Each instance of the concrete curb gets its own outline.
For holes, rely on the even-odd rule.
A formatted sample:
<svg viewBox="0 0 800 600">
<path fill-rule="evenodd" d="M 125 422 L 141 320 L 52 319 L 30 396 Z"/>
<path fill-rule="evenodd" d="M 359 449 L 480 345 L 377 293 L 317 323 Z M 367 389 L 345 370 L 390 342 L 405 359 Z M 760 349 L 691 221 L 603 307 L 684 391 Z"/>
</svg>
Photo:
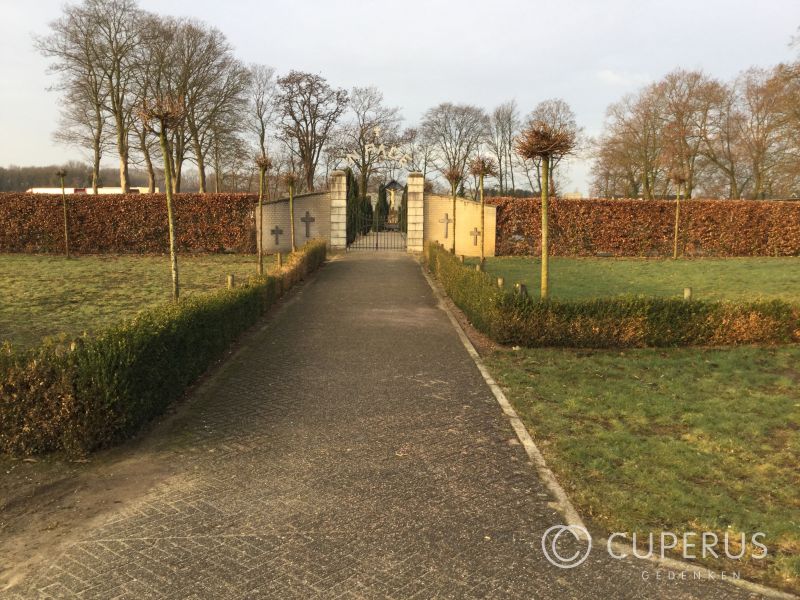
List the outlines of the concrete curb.
<svg viewBox="0 0 800 600">
<path fill-rule="evenodd" d="M 518 438 L 536 469 L 537 473 L 555 500 L 550 505 L 562 515 L 565 525 L 587 529 L 577 511 L 532 439 L 524 424 L 497 383 L 492 377 L 466 333 L 446 302 L 446 294 L 439 286 L 420 261 L 420 268 L 438 302 L 438 307 L 445 312 L 464 346 L 508 419 Z M 782 600 L 800 600 L 796 595 L 744 580 L 731 578 L 724 582 L 762 596 Z M 695 573 L 707 580 L 710 569 L 676 559 L 652 557 L 643 559 L 658 566 L 677 571 L 685 571 Z M 631 545 L 615 541 L 610 544 L 615 552 L 631 554 L 633 550 Z M 603 546 L 608 546 L 608 538 L 602 538 L 596 541 L 601 542 Z"/>
</svg>

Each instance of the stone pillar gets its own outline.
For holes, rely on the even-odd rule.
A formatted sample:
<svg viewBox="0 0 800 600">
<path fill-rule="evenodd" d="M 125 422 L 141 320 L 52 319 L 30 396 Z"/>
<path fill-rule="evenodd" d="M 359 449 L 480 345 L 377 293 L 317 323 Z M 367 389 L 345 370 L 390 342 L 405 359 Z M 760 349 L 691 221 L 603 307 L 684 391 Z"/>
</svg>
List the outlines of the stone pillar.
<svg viewBox="0 0 800 600">
<path fill-rule="evenodd" d="M 346 219 L 347 206 L 346 205 L 347 198 L 346 175 L 343 171 L 335 171 L 331 174 L 329 188 L 329 196 L 331 207 L 330 248 L 335 249 L 344 250 L 347 246 Z"/>
<path fill-rule="evenodd" d="M 409 174 L 407 182 L 408 187 L 407 200 L 407 252 L 422 252 L 424 241 L 424 179 L 422 173 L 414 172 Z"/>
</svg>

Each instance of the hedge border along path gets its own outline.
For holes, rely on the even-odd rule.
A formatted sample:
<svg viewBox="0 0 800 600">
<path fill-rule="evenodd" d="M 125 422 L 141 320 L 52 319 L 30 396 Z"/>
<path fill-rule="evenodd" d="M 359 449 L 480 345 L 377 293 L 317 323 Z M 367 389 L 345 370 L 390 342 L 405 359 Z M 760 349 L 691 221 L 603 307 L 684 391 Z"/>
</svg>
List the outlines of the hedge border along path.
<svg viewBox="0 0 800 600">
<path fill-rule="evenodd" d="M 71 250 L 77 253 L 168 253 L 168 241 L 165 194 L 91 195 L 68 195 Z M 178 250 L 185 252 L 219 252 L 254 253 L 256 244 L 255 221 L 256 196 L 244 194 L 177 194 L 174 200 Z M 0 193 L 0 253 L 63 253 L 64 247 L 62 200 L 60 195 L 48 195 L 13 193 Z"/>
<path fill-rule="evenodd" d="M 218 359 L 238 336 L 255 323 L 283 293 L 322 264 L 327 256 L 325 240 L 315 240 L 288 258 L 283 268 L 266 276 L 253 278 L 243 286 L 194 296 L 142 312 L 136 317 L 94 336 L 80 338 L 70 344 L 49 343 L 30 351 L 16 352 L 8 345 L 0 350 L 0 452 L 15 455 L 29 455 L 60 451 L 72 455 L 82 455 L 127 439 L 182 395 L 188 387 Z"/>
<path fill-rule="evenodd" d="M 800 307 L 776 300 L 743 303 L 725 302 L 686 301 L 681 299 L 637 297 L 603 298 L 587 301 L 560 302 L 551 300 L 543 301 L 499 289 L 489 275 L 464 266 L 457 258 L 436 243 L 428 243 L 425 248 L 425 261 L 428 268 L 441 282 L 446 292 L 476 328 L 500 344 L 530 347 L 622 348 L 639 347 L 668 347 L 705 345 L 774 344 L 800 342 Z"/>
<path fill-rule="evenodd" d="M 674 230 L 675 202 L 662 200 L 552 199 L 550 206 L 550 234 L 551 254 L 562 256 L 591 256 L 602 254 L 617 256 L 671 256 Z M 681 201 L 680 246 L 685 256 L 800 256 L 800 201 L 712 200 L 692 200 Z M 541 242 L 540 200 L 533 198 L 487 198 L 487 203 L 497 206 L 497 255 L 539 255 Z"/>
</svg>

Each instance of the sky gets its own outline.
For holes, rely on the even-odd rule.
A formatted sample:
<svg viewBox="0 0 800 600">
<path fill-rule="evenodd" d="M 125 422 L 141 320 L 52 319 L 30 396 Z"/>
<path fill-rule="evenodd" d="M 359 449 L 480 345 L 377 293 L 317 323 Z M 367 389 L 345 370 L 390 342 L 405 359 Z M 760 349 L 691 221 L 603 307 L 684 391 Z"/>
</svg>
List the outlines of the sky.
<svg viewBox="0 0 800 600">
<path fill-rule="evenodd" d="M 374 85 L 383 91 L 388 104 L 400 107 L 407 126 L 415 125 L 426 109 L 444 101 L 471 103 L 489 109 L 507 100 L 515 98 L 523 116 L 544 99 L 561 98 L 568 102 L 588 135 L 597 135 L 602 129 L 607 105 L 676 68 L 698 69 L 727 80 L 751 65 L 768 66 L 796 58 L 799 53 L 788 46 L 800 25 L 800 0 L 483 0 L 406 0 L 394 3 L 370 0 L 139 0 L 142 7 L 153 12 L 199 18 L 223 30 L 243 61 L 273 65 L 279 74 L 295 69 L 323 74 L 334 86 L 346 87 Z M 59 97 L 48 88 L 55 82 L 47 70 L 48 62 L 33 49 L 33 36 L 46 33 L 48 22 L 59 15 L 63 0 L 0 0 L 0 165 L 44 165 L 86 158 L 77 150 L 58 145 L 51 138 L 58 121 Z M 573 160 L 569 170 L 569 191 L 589 192 L 588 160 Z"/>
</svg>

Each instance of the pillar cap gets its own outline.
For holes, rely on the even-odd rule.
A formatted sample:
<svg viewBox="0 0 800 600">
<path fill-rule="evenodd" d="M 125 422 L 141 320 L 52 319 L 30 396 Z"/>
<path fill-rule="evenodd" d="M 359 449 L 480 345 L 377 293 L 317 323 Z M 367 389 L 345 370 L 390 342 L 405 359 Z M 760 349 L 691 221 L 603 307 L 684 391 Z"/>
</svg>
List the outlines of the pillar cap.
<svg viewBox="0 0 800 600">
<path fill-rule="evenodd" d="M 408 178 L 422 178 L 423 176 L 424 175 L 420 172 L 415 171 L 408 174 Z"/>
</svg>

